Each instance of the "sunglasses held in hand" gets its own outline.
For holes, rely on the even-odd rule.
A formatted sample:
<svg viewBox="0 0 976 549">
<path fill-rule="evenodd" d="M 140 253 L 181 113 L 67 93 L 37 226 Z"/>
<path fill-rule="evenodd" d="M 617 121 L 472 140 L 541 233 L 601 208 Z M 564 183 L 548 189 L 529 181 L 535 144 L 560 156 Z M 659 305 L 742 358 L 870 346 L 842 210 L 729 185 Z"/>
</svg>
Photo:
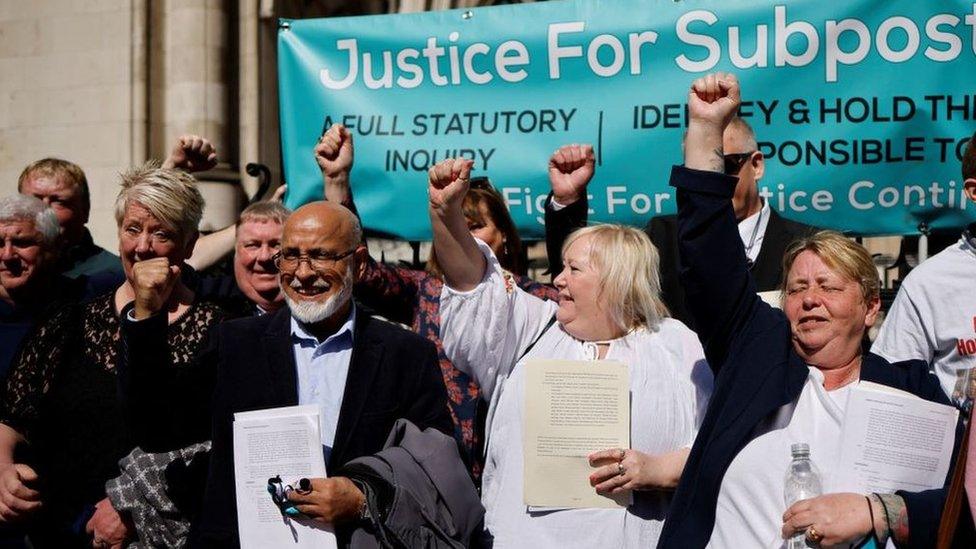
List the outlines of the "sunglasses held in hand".
<svg viewBox="0 0 976 549">
<path fill-rule="evenodd" d="M 307 494 L 311 492 L 311 483 L 309 479 L 305 478 L 300 479 L 298 488 L 284 484 L 279 474 L 276 476 L 268 479 L 267 489 L 274 503 L 285 516 L 292 517 L 300 515 L 301 513 L 288 498 L 287 494 L 293 490 L 303 495 Z"/>
</svg>

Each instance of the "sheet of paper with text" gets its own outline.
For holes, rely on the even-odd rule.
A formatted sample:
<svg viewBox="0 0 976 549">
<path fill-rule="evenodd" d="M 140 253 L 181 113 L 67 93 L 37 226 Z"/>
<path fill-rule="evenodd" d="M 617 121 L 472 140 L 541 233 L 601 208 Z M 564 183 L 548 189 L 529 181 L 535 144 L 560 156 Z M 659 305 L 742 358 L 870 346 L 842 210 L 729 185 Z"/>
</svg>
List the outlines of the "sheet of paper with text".
<svg viewBox="0 0 976 549">
<path fill-rule="evenodd" d="M 322 449 L 317 408 L 313 406 L 294 406 L 248 412 L 236 413 L 234 421 L 234 462 L 239 536 L 242 549 L 284 548 L 305 549 L 332 549 L 337 547 L 333 530 L 308 519 L 286 517 L 274 502 L 267 489 L 269 478 L 280 476 L 283 483 L 294 485 L 301 478 L 321 478 L 327 476 Z"/>
<path fill-rule="evenodd" d="M 622 494 L 613 499 L 598 495 L 587 479 L 593 471 L 586 456 L 595 451 L 612 448 L 630 448 L 630 428 L 629 373 L 627 365 L 614 361 L 536 360 L 525 362 L 524 451 L 525 504 L 531 507 L 560 508 L 615 508 L 628 506 L 631 494 Z"/>
<path fill-rule="evenodd" d="M 949 469 L 954 443 L 958 411 L 952 407 L 924 400 L 909 393 L 863 381 L 850 394 L 846 409 L 842 437 L 842 447 L 833 491 L 851 491 L 857 493 L 893 493 L 899 489 L 915 492 L 942 487 Z"/>
</svg>

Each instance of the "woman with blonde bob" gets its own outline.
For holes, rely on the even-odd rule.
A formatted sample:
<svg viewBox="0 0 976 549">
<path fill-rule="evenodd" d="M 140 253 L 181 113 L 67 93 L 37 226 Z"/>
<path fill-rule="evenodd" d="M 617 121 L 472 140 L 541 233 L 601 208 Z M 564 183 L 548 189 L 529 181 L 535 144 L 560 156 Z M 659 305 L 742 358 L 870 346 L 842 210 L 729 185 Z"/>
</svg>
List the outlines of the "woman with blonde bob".
<svg viewBox="0 0 976 549">
<path fill-rule="evenodd" d="M 446 282 L 441 299 L 441 333 L 447 355 L 459 369 L 473 375 L 489 405 L 487 426 L 488 439 L 482 497 L 486 509 L 485 528 L 495 547 L 592 547 L 595 541 L 607 547 L 654 547 L 669 507 L 670 489 L 676 486 L 711 390 L 712 379 L 695 334 L 679 322 L 669 318 L 659 296 L 658 253 L 646 236 L 636 229 L 614 225 L 593 226 L 573 233 L 563 246 L 563 269 L 554 282 L 559 294 L 559 304 L 539 299 L 519 289 L 486 244 L 477 240 L 468 232 L 461 205 L 468 188 L 470 160 L 446 160 L 430 170 L 429 195 L 434 242 Z M 526 361 L 542 358 L 581 361 L 612 360 L 628 365 L 631 397 L 631 443 L 629 448 L 593 448 L 588 460 L 592 471 L 587 480 L 601 496 L 623 496 L 632 491 L 632 504 L 621 509 L 527 509 L 523 495 L 523 420 Z"/>
<path fill-rule="evenodd" d="M 175 540 L 148 537 L 149 528 L 175 532 L 146 522 L 149 515 L 136 512 L 135 481 L 121 482 L 120 459 L 126 468 L 147 466 L 144 460 L 135 466 L 134 448 L 162 452 L 180 448 L 182 410 L 155 406 L 166 398 L 189 401 L 194 387 L 159 387 L 151 399 L 136 402 L 127 397 L 126 349 L 118 346 L 122 330 L 143 330 L 160 343 L 152 348 L 165 354 L 168 345 L 176 371 L 192 365 L 211 327 L 227 316 L 218 306 L 198 299 L 180 278 L 196 239 L 205 203 L 192 175 L 148 163 L 123 174 L 114 210 L 125 282 L 115 290 L 78 305 L 64 308 L 45 322 L 25 345 L 0 396 L 0 465 L 0 500 L 12 502 L 18 514 L 0 514 L 0 521 L 33 519 L 29 536 L 35 548 L 118 547 L 138 540 L 154 546 L 176 546 Z M 29 446 L 35 459 L 20 464 L 20 448 Z M 165 416 L 165 420 L 144 429 L 145 416 Z M 199 417 L 199 429 L 209 432 L 209 418 Z M 39 485 L 53 489 L 37 491 Z M 167 517 L 177 515 L 168 508 Z"/>
</svg>

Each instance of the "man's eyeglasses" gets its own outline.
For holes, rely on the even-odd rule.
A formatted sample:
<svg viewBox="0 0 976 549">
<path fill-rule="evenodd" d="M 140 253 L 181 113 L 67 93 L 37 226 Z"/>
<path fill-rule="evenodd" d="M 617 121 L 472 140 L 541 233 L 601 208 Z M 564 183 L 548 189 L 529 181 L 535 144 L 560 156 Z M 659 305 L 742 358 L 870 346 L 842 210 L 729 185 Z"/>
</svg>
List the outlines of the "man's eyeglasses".
<svg viewBox="0 0 976 549">
<path fill-rule="evenodd" d="M 723 155 L 724 165 L 724 173 L 728 175 L 737 175 L 743 166 L 751 157 L 756 151 L 748 151 L 750 152 L 736 153 L 732 153 Z"/>
<path fill-rule="evenodd" d="M 286 250 L 275 255 L 274 260 L 276 267 L 281 271 L 286 271 L 290 272 L 296 270 L 302 261 L 307 261 L 312 270 L 320 272 L 332 268 L 340 261 L 355 252 L 357 248 L 353 248 L 341 253 L 337 253 L 320 250 L 313 250 L 306 254 L 300 254 L 292 250 Z"/>
</svg>

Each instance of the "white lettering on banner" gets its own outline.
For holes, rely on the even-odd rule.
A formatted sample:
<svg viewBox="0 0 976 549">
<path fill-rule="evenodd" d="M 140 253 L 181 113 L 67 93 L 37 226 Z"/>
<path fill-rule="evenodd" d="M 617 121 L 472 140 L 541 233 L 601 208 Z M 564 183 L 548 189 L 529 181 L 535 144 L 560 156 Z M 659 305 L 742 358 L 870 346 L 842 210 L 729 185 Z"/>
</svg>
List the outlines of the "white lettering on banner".
<svg viewBox="0 0 976 549">
<path fill-rule="evenodd" d="M 491 81 L 493 76 L 490 72 L 479 73 L 474 68 L 474 57 L 477 55 L 485 56 L 490 52 L 490 48 L 486 44 L 480 43 L 476 43 L 466 49 L 463 58 L 463 64 L 465 73 L 469 80 L 477 84 L 485 84 Z"/>
<path fill-rule="evenodd" d="M 550 24 L 548 28 L 548 47 L 549 77 L 554 80 L 559 79 L 561 75 L 560 68 L 560 58 L 581 57 L 584 49 L 580 46 L 559 46 L 559 35 L 567 33 L 577 33 L 582 32 L 585 28 L 584 22 L 571 22 L 569 23 L 560 23 Z"/>
<path fill-rule="evenodd" d="M 343 39 L 336 42 L 336 49 L 341 51 L 346 50 L 350 51 L 348 69 L 346 77 L 340 80 L 333 80 L 327 68 L 320 71 L 320 81 L 326 88 L 333 89 L 344 89 L 350 86 L 356 80 L 358 73 L 358 60 L 359 62 L 357 39 Z"/>
<path fill-rule="evenodd" d="M 528 187 L 503 187 L 499 189 L 510 211 L 523 211 L 529 215 L 535 214 L 535 219 L 538 224 L 544 226 L 544 207 L 548 194 L 539 193 L 533 196 L 532 189 Z M 589 215 L 594 215 L 593 209 L 588 210 Z M 588 195 L 588 199 L 592 199 L 592 195 Z"/>
<path fill-rule="evenodd" d="M 648 30 L 641 32 L 629 33 L 626 51 L 621 40 L 613 34 L 599 34 L 592 39 L 587 46 L 587 66 L 597 76 L 608 77 L 619 74 L 629 56 L 631 75 L 638 75 L 642 73 L 641 56 L 641 47 L 646 44 L 655 44 L 659 33 Z M 560 36 L 564 34 L 579 33 L 585 31 L 585 22 L 570 22 L 568 23 L 556 23 L 548 25 L 547 43 L 549 78 L 556 81 L 561 78 L 562 60 L 583 57 L 583 45 L 561 45 Z M 610 62 L 604 65 L 599 58 L 601 48 L 611 51 Z"/>
<path fill-rule="evenodd" d="M 717 40 L 709 36 L 692 33 L 687 29 L 690 23 L 696 21 L 702 21 L 710 26 L 717 22 L 718 18 L 713 13 L 706 10 L 694 10 L 683 15 L 677 20 L 676 31 L 678 39 L 687 44 L 704 47 L 708 53 L 704 60 L 698 61 L 693 61 L 683 54 L 675 58 L 677 65 L 685 71 L 694 72 L 702 72 L 710 70 L 718 63 L 721 53 L 721 48 Z"/>
<path fill-rule="evenodd" d="M 857 210 L 888 209 L 903 206 L 949 208 L 967 210 L 970 202 L 965 193 L 965 189 L 957 186 L 955 180 L 946 183 L 934 182 L 927 186 L 912 184 L 878 187 L 873 181 L 863 180 L 851 184 L 848 191 L 848 203 Z M 663 214 L 672 203 L 672 194 L 667 192 L 644 193 L 640 192 L 631 193 L 625 185 L 609 185 L 602 196 L 605 200 L 605 209 L 594 203 L 594 194 L 587 195 L 590 204 L 589 215 L 595 215 L 594 206 L 612 216 L 626 216 L 630 213 L 648 217 Z M 818 212 L 828 212 L 833 209 L 835 197 L 831 191 L 826 189 L 787 190 L 783 183 L 778 183 L 773 191 L 768 185 L 760 185 L 759 194 L 773 208 L 782 213 L 801 213 L 812 209 Z M 534 217 L 540 225 L 544 225 L 543 213 L 547 194 L 534 192 L 530 187 L 500 187 L 500 191 L 511 212 L 523 212 Z"/>
<path fill-rule="evenodd" d="M 496 74 L 505 81 L 515 83 L 525 79 L 529 75 L 525 68 L 530 62 L 528 50 L 522 42 L 511 40 L 502 43 L 491 56 L 491 48 L 485 43 L 475 42 L 461 49 L 456 44 L 445 48 L 438 44 L 437 37 L 428 37 L 422 50 L 407 47 L 396 52 L 394 70 L 393 51 L 383 51 L 378 54 L 382 61 L 379 76 L 374 65 L 374 53 L 363 51 L 360 55 L 358 39 L 353 38 L 336 40 L 336 50 L 348 52 L 345 77 L 335 78 L 335 71 L 323 67 L 319 72 L 319 80 L 327 89 L 340 90 L 348 88 L 354 84 L 359 77 L 360 58 L 362 58 L 363 70 L 362 80 L 367 89 L 391 88 L 395 86 L 406 89 L 416 88 L 424 82 L 426 75 L 434 86 L 460 85 L 464 80 L 477 84 L 485 84 L 491 81 Z M 475 66 L 477 57 L 493 59 L 494 73 L 487 71 L 479 72 Z M 448 40 L 453 44 L 461 38 L 457 31 L 449 33 Z M 441 59 L 447 57 L 446 74 L 442 70 Z M 422 55 L 427 63 L 417 62 Z"/>
<path fill-rule="evenodd" d="M 815 27 L 810 23 L 803 21 L 797 21 L 786 24 L 786 6 L 776 6 L 774 10 L 775 16 L 775 66 L 780 67 L 787 65 L 797 67 L 806 66 L 815 59 L 819 51 L 819 36 Z M 806 49 L 799 55 L 791 53 L 787 45 L 789 37 L 794 34 L 802 34 L 806 39 Z"/>
<path fill-rule="evenodd" d="M 495 54 L 495 64 L 497 72 L 502 79 L 509 82 L 518 82 L 526 78 L 528 74 L 526 70 L 520 69 L 512 71 L 508 67 L 519 66 L 523 66 L 529 64 L 529 55 L 525 45 L 520 42 L 514 40 L 510 40 L 501 44 Z M 508 55 L 510 51 L 515 55 Z"/>
<path fill-rule="evenodd" d="M 760 24 L 756 26 L 756 45 L 754 53 L 751 57 L 745 57 L 741 52 L 739 27 L 731 27 L 729 30 L 729 55 L 732 63 L 736 68 L 745 69 L 755 67 L 766 67 L 768 63 L 765 53 L 768 46 L 768 26 Z"/>
<path fill-rule="evenodd" d="M 397 85 L 403 88 L 414 88 L 420 85 L 423 80 L 423 71 L 417 64 L 408 62 L 408 59 L 417 59 L 421 53 L 417 50 L 412 48 L 407 48 L 397 53 L 397 65 L 401 72 L 413 74 L 413 78 L 408 78 L 402 75 L 398 76 L 397 81 Z M 472 47 L 468 49 L 474 49 L 474 45 Z"/>
<path fill-rule="evenodd" d="M 888 209 L 901 206 L 914 207 L 924 207 L 928 205 L 966 210 L 970 201 L 966 197 L 964 188 L 958 188 L 955 180 L 945 183 L 934 182 L 927 186 L 908 184 L 900 187 L 890 186 L 878 187 L 873 181 L 863 180 L 853 183 L 848 189 L 848 203 L 857 210 Z M 605 200 L 604 208 L 594 202 L 594 194 L 587 195 L 590 206 L 589 215 L 595 215 L 596 211 L 593 206 L 611 216 L 625 216 L 633 214 L 649 217 L 663 214 L 672 203 L 672 194 L 667 192 L 644 193 L 640 192 L 631 193 L 626 185 L 609 185 L 602 196 Z M 768 185 L 760 185 L 759 194 L 773 208 L 782 213 L 801 213 L 812 209 L 818 212 L 827 212 L 833 209 L 835 199 L 833 193 L 826 189 L 787 190 L 783 183 L 778 183 L 773 191 Z M 540 225 L 544 224 L 543 214 L 547 193 L 534 193 L 530 187 L 500 187 L 500 191 L 510 212 L 521 212 L 533 216 Z"/>
<path fill-rule="evenodd" d="M 590 66 L 594 73 L 602 77 L 608 77 L 616 75 L 623 67 L 625 60 L 624 46 L 619 39 L 612 35 L 606 34 L 598 35 L 590 44 L 587 53 L 587 59 Z M 599 58 L 600 48 L 608 47 L 612 53 L 612 57 L 609 65 L 601 65 Z"/>
<path fill-rule="evenodd" d="M 901 187 L 883 187 L 875 193 L 876 184 L 871 181 L 864 180 L 856 183 L 851 186 L 848 193 L 848 200 L 852 207 L 859 210 L 873 209 L 877 205 L 883 208 L 889 208 L 900 205 L 911 207 L 925 207 L 927 198 L 931 207 L 966 210 L 970 202 L 963 187 L 956 189 L 956 181 L 949 181 L 947 185 L 937 182 L 933 182 L 927 187 L 909 184 Z"/>
<path fill-rule="evenodd" d="M 915 55 L 918 49 L 920 42 L 919 30 L 912 20 L 905 17 L 894 17 L 884 21 L 878 29 L 876 39 L 878 52 L 887 60 L 894 63 L 900 63 L 908 60 Z M 902 29 L 907 36 L 907 42 L 903 50 L 897 51 L 893 50 L 889 43 L 890 32 L 896 28 Z"/>
<path fill-rule="evenodd" d="M 627 186 L 608 186 L 606 190 L 606 195 L 607 213 L 612 216 L 616 213 L 622 214 L 625 212 L 618 212 L 618 206 L 622 205 L 628 207 L 631 212 L 641 215 L 660 215 L 663 211 L 663 203 L 671 198 L 671 194 L 667 192 L 662 192 L 654 193 L 653 198 L 649 195 L 645 193 L 634 193 L 628 197 L 624 196 L 628 191 Z"/>
<path fill-rule="evenodd" d="M 823 31 L 824 78 L 826 82 L 838 82 L 838 65 L 856 65 L 866 59 L 872 48 L 872 32 L 865 23 L 857 19 L 845 19 L 840 21 L 826 20 Z M 821 31 L 808 21 L 788 19 L 786 5 L 774 6 L 774 64 L 778 67 L 788 66 L 799 67 L 810 65 L 821 55 Z M 693 10 L 682 15 L 676 22 L 676 36 L 682 43 L 705 49 L 706 55 L 696 62 L 683 53 L 674 58 L 677 66 L 688 72 L 706 72 L 714 69 L 721 62 L 722 50 L 720 40 L 706 32 L 692 32 L 689 28 L 693 22 L 702 22 L 708 27 L 717 27 L 721 20 L 713 13 L 706 10 Z M 920 50 L 922 37 L 917 24 L 907 17 L 895 16 L 883 20 L 876 30 L 873 42 L 878 55 L 887 62 L 901 63 L 912 59 Z M 962 54 L 962 39 L 946 29 L 954 29 L 960 24 L 960 18 L 950 14 L 937 14 L 925 21 L 925 37 L 932 43 L 923 50 L 926 57 L 939 62 L 948 62 L 956 59 Z M 728 59 L 736 68 L 765 67 L 768 62 L 768 25 L 755 24 L 756 49 L 750 57 L 743 57 L 740 46 L 740 36 L 743 31 L 737 26 L 729 26 L 727 31 Z M 964 24 L 972 28 L 973 53 L 976 53 L 976 3 L 971 14 L 965 15 Z M 846 51 L 839 46 L 843 34 L 855 34 L 857 38 L 852 49 Z M 787 45 L 793 35 L 804 37 L 801 51 L 791 51 Z M 898 42 L 893 36 L 905 37 L 905 44 L 897 51 L 892 44 Z"/>
<path fill-rule="evenodd" d="M 936 14 L 921 23 L 903 16 L 893 16 L 880 21 L 873 32 L 866 22 L 855 18 L 823 21 L 821 28 L 806 20 L 789 18 L 786 5 L 773 6 L 772 64 L 777 67 L 805 67 L 822 58 L 824 82 L 838 82 L 840 67 L 853 67 L 867 59 L 872 50 L 883 60 L 890 63 L 905 63 L 921 53 L 928 59 L 942 63 L 953 61 L 963 54 L 963 40 L 955 31 L 962 24 L 971 28 L 972 53 L 976 55 L 976 6 L 974 2 L 971 12 L 962 18 L 948 13 Z M 334 65 L 319 69 L 320 84 L 331 90 L 347 89 L 360 79 L 367 90 L 397 87 L 405 89 L 418 88 L 427 78 L 433 86 L 457 86 L 467 82 L 482 85 L 493 81 L 496 76 L 506 82 L 517 83 L 528 78 L 532 59 L 525 41 L 504 39 L 495 50 L 485 42 L 464 43 L 460 32 L 452 30 L 448 32 L 446 48 L 435 36 L 425 37 L 422 49 L 407 47 L 397 50 L 361 51 L 357 38 L 342 38 L 335 41 L 336 52 L 345 52 Z M 549 80 L 560 80 L 566 65 L 585 57 L 585 68 L 598 77 L 618 76 L 627 65 L 630 75 L 638 76 L 653 69 L 654 57 L 643 55 L 643 48 L 659 44 L 659 33 L 646 28 L 619 35 L 605 33 L 585 37 L 586 24 L 583 20 L 547 24 L 546 57 Z M 684 71 L 698 73 L 712 70 L 719 65 L 725 54 L 732 65 L 740 69 L 769 66 L 770 25 L 758 23 L 751 28 L 728 25 L 724 42 L 708 31 L 722 28 L 722 21 L 713 11 L 697 9 L 683 13 L 675 22 L 674 39 L 692 48 L 674 57 L 675 64 Z M 750 42 L 755 36 L 755 49 L 748 54 L 742 51 L 743 41 Z M 845 38 L 848 45 L 847 50 L 840 44 Z"/>
<path fill-rule="evenodd" d="M 949 14 L 941 14 L 931 17 L 926 24 L 926 34 L 931 40 L 948 46 L 947 50 L 940 50 L 932 46 L 926 47 L 925 56 L 933 61 L 942 62 L 947 62 L 956 58 L 960 55 L 962 48 L 962 42 L 960 38 L 953 33 L 943 32 L 939 29 L 943 25 L 948 25 L 954 28 L 959 22 L 959 18 Z"/>
<path fill-rule="evenodd" d="M 687 83 L 713 70 L 737 73 L 745 96 L 737 114 L 756 129 L 756 149 L 764 155 L 766 170 L 758 189 L 771 206 L 791 219 L 866 235 L 914 233 L 922 220 L 938 231 L 976 220 L 976 204 L 966 198 L 957 169 L 976 123 L 976 92 L 965 85 L 965 68 L 976 62 L 976 0 L 926 0 L 901 7 L 887 3 L 872 11 L 869 0 L 857 0 L 840 10 L 781 1 L 738 7 L 719 2 L 680 2 L 645 11 L 639 0 L 624 0 L 617 11 L 598 10 L 600 0 L 577 0 L 570 2 L 440 13 L 380 16 L 362 20 L 297 20 L 280 28 L 283 172 L 296 184 L 286 200 L 293 206 L 320 195 L 320 173 L 307 151 L 330 126 L 341 122 L 355 137 L 361 152 L 357 178 L 373 182 L 363 190 L 363 217 L 371 229 L 410 239 L 429 239 L 429 224 L 410 213 L 424 204 L 422 172 L 447 157 L 473 159 L 477 171 L 495 180 L 519 230 L 529 239 L 540 238 L 548 186 L 544 160 L 562 143 L 590 143 L 598 169 L 590 190 L 591 220 L 642 225 L 651 217 L 676 211 L 676 194 L 667 184 L 669 165 L 680 162 L 682 135 L 691 123 Z M 878 85 L 889 68 L 908 70 L 901 87 Z"/>
<path fill-rule="evenodd" d="M 839 22 L 832 20 L 826 21 L 826 77 L 827 81 L 837 81 L 837 64 L 854 65 L 864 60 L 870 49 L 870 32 L 866 24 L 856 19 L 845 19 Z M 858 36 L 857 46 L 850 52 L 843 51 L 839 44 L 840 38 L 844 33 L 854 33 Z"/>
</svg>

